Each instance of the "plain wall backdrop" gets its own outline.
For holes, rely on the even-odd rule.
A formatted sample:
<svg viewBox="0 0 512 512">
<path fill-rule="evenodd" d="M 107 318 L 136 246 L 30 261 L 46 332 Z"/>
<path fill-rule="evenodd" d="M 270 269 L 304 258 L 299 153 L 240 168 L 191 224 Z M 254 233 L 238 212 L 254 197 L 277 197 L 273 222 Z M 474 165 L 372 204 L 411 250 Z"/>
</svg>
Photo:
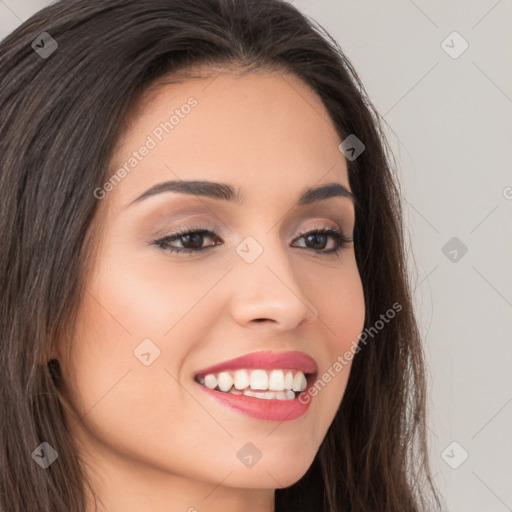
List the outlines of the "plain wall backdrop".
<svg viewBox="0 0 512 512">
<path fill-rule="evenodd" d="M 384 0 L 292 0 L 293 5 L 322 25 L 337 40 L 361 77 L 372 101 L 389 125 L 388 135 L 396 158 L 406 216 L 414 297 L 425 345 L 429 373 L 430 449 L 435 480 L 450 512 L 512 512 L 512 375 L 512 169 L 512 0 L 447 0 Z M 51 3 L 46 0 L 0 0 L 0 39 L 4 37 L 40 9 Z"/>
</svg>

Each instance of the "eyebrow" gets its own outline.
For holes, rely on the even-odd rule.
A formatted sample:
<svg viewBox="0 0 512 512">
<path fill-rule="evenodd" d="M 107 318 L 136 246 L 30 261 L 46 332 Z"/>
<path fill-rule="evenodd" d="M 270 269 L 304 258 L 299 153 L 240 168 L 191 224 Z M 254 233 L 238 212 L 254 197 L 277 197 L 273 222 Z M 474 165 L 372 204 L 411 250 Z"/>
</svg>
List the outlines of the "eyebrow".
<svg viewBox="0 0 512 512">
<path fill-rule="evenodd" d="M 206 181 L 180 181 L 168 181 L 157 184 L 147 190 L 127 205 L 127 207 L 153 196 L 170 191 L 193 195 L 203 196 L 215 199 L 229 201 L 242 204 L 244 199 L 239 189 L 236 189 L 228 184 Z M 350 199 L 355 206 L 356 199 L 352 192 L 340 183 L 332 182 L 304 190 L 300 195 L 297 201 L 298 206 L 308 205 L 315 202 L 335 197 L 342 197 Z"/>
</svg>

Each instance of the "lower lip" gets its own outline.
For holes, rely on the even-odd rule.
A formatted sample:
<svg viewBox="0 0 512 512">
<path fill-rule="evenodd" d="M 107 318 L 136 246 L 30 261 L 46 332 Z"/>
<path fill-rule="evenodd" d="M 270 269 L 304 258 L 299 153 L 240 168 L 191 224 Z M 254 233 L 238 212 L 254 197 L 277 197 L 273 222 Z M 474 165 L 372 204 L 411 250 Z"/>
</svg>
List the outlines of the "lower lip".
<svg viewBox="0 0 512 512">
<path fill-rule="evenodd" d="M 262 399 L 243 395 L 239 395 L 212 390 L 202 385 L 198 384 L 203 390 L 223 405 L 235 411 L 246 415 L 253 418 L 272 421 L 284 421 L 297 419 L 306 413 L 311 402 L 311 396 L 306 404 L 300 402 L 298 396 L 294 399 L 290 400 Z M 310 386 L 308 386 L 302 393 L 306 393 Z"/>
</svg>

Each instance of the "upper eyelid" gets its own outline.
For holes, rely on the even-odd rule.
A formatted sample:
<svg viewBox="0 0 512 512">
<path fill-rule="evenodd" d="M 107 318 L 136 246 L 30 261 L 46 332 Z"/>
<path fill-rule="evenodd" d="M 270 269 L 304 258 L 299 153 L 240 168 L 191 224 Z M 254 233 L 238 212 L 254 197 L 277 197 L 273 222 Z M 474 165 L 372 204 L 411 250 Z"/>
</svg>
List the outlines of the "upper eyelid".
<svg viewBox="0 0 512 512">
<path fill-rule="evenodd" d="M 188 226 L 195 227 L 196 223 L 199 227 L 214 226 L 217 233 L 225 229 L 232 234 L 235 229 L 227 219 L 231 215 L 228 211 L 224 212 L 227 218 L 223 219 L 224 215 L 219 216 L 213 207 L 206 206 L 206 210 L 200 206 L 184 206 L 180 204 L 174 209 L 161 211 L 164 214 L 161 219 L 162 223 L 153 231 L 152 236 L 164 236 L 173 230 L 168 227 L 174 225 L 179 227 Z M 324 218 L 315 222 L 325 222 L 326 219 L 335 224 L 342 231 L 346 225 L 346 232 L 355 222 L 355 218 L 352 207 L 349 209 L 345 206 L 316 204 L 307 206 L 302 210 L 295 213 L 290 213 L 284 227 L 291 224 L 308 222 L 315 218 Z M 276 224 L 271 229 L 276 229 Z M 234 224 L 238 224 L 238 219 Z"/>
<path fill-rule="evenodd" d="M 165 227 L 163 229 L 159 229 L 157 234 L 153 235 L 162 237 L 167 236 L 172 236 L 176 232 L 180 232 L 204 230 L 213 231 L 217 236 L 220 231 L 224 230 L 224 227 L 218 225 L 218 223 L 207 220 L 188 220 L 182 219 L 177 227 L 173 229 Z M 302 229 L 299 231 L 303 232 L 315 229 L 322 229 L 326 227 L 334 227 L 341 232 L 350 231 L 349 227 L 352 225 L 352 221 L 349 217 L 341 216 L 336 219 L 329 213 L 323 214 L 324 220 L 317 220 L 313 221 L 313 225 L 307 228 Z M 235 232 L 228 225 L 227 230 L 231 233 Z M 345 224 L 347 225 L 347 229 L 343 229 Z M 227 225 L 223 221 L 222 223 L 225 227 Z M 325 220 L 329 217 L 331 217 L 329 220 Z"/>
<path fill-rule="evenodd" d="M 177 238 L 192 233 L 200 232 L 207 233 L 208 236 L 220 236 L 217 229 L 213 228 L 197 226 L 192 226 L 190 227 L 184 226 L 175 229 L 157 238 L 157 240 L 162 239 Z M 351 235 L 346 234 L 343 228 L 332 226 L 328 224 L 317 224 L 301 230 L 293 237 L 293 240 L 310 232 L 325 230 L 329 230 L 350 236 Z"/>
</svg>

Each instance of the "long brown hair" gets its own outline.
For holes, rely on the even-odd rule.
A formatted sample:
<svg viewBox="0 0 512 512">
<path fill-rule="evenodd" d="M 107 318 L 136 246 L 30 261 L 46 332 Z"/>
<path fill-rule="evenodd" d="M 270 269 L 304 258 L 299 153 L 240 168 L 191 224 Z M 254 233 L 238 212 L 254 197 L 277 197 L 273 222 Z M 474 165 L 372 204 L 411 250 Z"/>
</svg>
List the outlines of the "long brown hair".
<svg viewBox="0 0 512 512">
<path fill-rule="evenodd" d="M 0 43 L 0 189 L 2 249 L 0 255 L 1 314 L 0 367 L 0 509 L 4 512 L 85 511 L 85 480 L 80 461 L 64 421 L 63 407 L 69 407 L 65 383 L 59 379 L 58 365 L 48 364 L 50 350 L 58 338 L 71 336 L 93 248 L 88 236 L 99 202 L 92 193 L 108 179 L 107 170 L 125 112 L 140 93 L 160 77 L 202 65 L 243 69 L 269 69 L 292 73 L 309 85 L 322 99 L 341 140 L 354 133 L 366 146 L 359 158 L 347 160 L 350 186 L 357 200 L 354 245 L 365 297 L 366 328 L 378 331 L 356 352 L 344 398 L 312 465 L 296 484 L 276 491 L 276 512 L 290 511 L 325 512 L 409 512 L 434 509 L 439 500 L 429 470 L 426 441 L 426 388 L 423 356 L 406 269 L 400 193 L 379 114 L 375 110 L 357 74 L 337 43 L 321 28 L 284 0 L 63 0 L 38 12 Z M 58 459 L 45 470 L 35 463 L 31 454 L 44 441 L 57 451 Z M 402 306 L 399 313 L 380 330 L 373 326 L 395 302 Z M 31 45 L 44 37 L 45 44 Z M 57 43 L 42 35 L 46 31 Z"/>
</svg>

